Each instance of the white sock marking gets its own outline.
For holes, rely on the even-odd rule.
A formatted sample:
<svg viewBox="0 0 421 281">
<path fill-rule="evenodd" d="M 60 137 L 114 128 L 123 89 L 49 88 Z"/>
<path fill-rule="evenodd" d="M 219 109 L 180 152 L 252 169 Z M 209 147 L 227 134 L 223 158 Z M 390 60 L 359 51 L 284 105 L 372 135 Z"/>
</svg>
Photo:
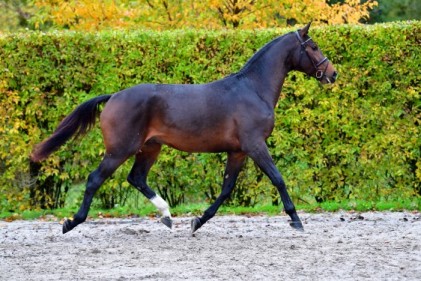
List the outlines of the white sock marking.
<svg viewBox="0 0 421 281">
<path fill-rule="evenodd" d="M 166 201 L 162 199 L 159 195 L 157 195 L 150 200 L 157 208 L 162 214 L 165 217 L 170 217 L 171 219 L 171 215 L 169 210 L 169 206 Z"/>
</svg>

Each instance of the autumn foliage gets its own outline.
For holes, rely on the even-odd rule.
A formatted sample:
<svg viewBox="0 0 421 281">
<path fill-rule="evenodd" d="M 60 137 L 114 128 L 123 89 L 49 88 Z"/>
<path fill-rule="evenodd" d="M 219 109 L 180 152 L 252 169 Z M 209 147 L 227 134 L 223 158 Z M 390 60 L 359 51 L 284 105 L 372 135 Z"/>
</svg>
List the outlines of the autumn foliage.
<svg viewBox="0 0 421 281">
<path fill-rule="evenodd" d="M 346 0 L 331 4 L 324 0 L 305 0 L 301 1 L 289 0 L 150 0 L 137 1 L 129 0 L 104 0 L 100 1 L 82 0 L 70 0 L 66 1 L 54 0 L 36 0 L 34 4 L 42 10 L 35 21 L 38 26 L 47 22 L 51 23 L 58 28 L 67 28 L 77 30 L 98 30 L 106 28 L 121 29 L 146 29 L 162 30 L 186 28 L 214 29 L 229 28 L 256 29 L 254 28 L 283 27 L 297 23 L 306 23 L 312 20 L 317 24 L 334 24 L 363 22 L 368 19 L 370 10 L 378 4 L 375 0 L 362 1 L 358 0 Z"/>
</svg>

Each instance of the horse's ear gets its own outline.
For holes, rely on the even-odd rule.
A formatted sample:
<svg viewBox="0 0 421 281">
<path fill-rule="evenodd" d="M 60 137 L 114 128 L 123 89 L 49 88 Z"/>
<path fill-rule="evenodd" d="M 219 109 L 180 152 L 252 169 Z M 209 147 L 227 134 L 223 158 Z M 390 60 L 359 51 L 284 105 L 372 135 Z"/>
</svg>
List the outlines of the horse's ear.
<svg viewBox="0 0 421 281">
<path fill-rule="evenodd" d="M 304 28 L 299 31 L 302 38 L 304 38 L 307 34 L 309 29 L 312 22 L 310 21 Z"/>
</svg>

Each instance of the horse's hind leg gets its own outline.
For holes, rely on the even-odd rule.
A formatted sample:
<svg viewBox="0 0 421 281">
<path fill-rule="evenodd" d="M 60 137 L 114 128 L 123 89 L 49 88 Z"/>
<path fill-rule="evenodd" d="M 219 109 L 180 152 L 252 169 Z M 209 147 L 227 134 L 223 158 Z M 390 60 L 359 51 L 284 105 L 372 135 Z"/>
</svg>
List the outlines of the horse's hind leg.
<svg viewBox="0 0 421 281">
<path fill-rule="evenodd" d="M 161 145 L 157 143 L 147 143 L 142 147 L 142 151 L 136 154 L 135 162 L 127 179 L 129 183 L 137 189 L 155 205 L 159 210 L 162 214 L 161 222 L 167 226 L 167 227 L 172 228 L 172 223 L 171 216 L 167 202 L 154 192 L 146 183 L 147 175 L 151 167 L 155 162 L 159 154 L 161 149 Z"/>
<path fill-rule="evenodd" d="M 213 204 L 206 210 L 201 218 L 194 218 L 191 222 L 191 232 L 194 233 L 198 229 L 205 223 L 215 215 L 218 209 L 221 205 L 230 195 L 234 187 L 239 173 L 243 165 L 245 160 L 246 154 L 241 152 L 237 153 L 229 153 L 224 175 L 223 183 L 222 188 L 222 192 Z"/>
<path fill-rule="evenodd" d="M 82 204 L 78 212 L 74 216 L 72 220 L 66 220 L 63 225 L 63 234 L 71 230 L 79 224 L 86 220 L 93 197 L 96 192 L 105 180 L 112 175 L 112 173 L 128 158 L 124 157 L 118 157 L 110 155 L 106 155 L 97 169 L 89 175 L 87 183 Z"/>
</svg>

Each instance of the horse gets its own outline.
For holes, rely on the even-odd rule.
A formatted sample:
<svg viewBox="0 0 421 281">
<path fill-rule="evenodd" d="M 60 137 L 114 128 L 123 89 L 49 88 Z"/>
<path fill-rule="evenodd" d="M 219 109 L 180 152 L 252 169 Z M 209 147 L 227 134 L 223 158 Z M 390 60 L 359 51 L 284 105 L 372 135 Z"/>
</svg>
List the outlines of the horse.
<svg viewBox="0 0 421 281">
<path fill-rule="evenodd" d="M 287 73 L 293 70 L 302 72 L 318 80 L 323 84 L 334 83 L 338 75 L 333 65 L 324 55 L 308 34 L 311 22 L 305 27 L 278 37 L 269 42 L 254 54 L 238 72 L 219 80 L 204 84 L 139 84 L 113 94 L 103 95 L 91 99 L 81 104 L 71 113 L 63 119 L 51 136 L 35 146 L 30 156 L 32 162 L 39 162 L 45 159 L 71 138 L 76 138 L 85 134 L 94 126 L 100 111 L 99 104 L 105 104 L 99 119 L 106 151 L 100 164 L 88 177 L 82 203 L 77 213 L 70 219 L 63 221 L 63 235 L 86 220 L 94 195 L 106 179 L 110 177 L 117 168 L 130 157 L 134 156 L 135 160 L 127 180 L 157 207 L 161 214 L 161 222 L 170 228 L 173 226 L 168 203 L 154 192 L 147 183 L 147 175 L 164 145 L 186 152 L 227 153 L 227 159 L 221 193 L 201 217 L 194 217 L 191 221 L 191 234 L 195 232 L 214 216 L 222 203 L 230 196 L 246 157 L 250 157 L 269 178 L 280 194 L 284 209 L 290 218 L 290 227 L 303 232 L 303 226 L 287 190 L 286 185 L 269 152 L 266 142 L 274 127 L 274 109 L 278 100 Z"/>
</svg>

